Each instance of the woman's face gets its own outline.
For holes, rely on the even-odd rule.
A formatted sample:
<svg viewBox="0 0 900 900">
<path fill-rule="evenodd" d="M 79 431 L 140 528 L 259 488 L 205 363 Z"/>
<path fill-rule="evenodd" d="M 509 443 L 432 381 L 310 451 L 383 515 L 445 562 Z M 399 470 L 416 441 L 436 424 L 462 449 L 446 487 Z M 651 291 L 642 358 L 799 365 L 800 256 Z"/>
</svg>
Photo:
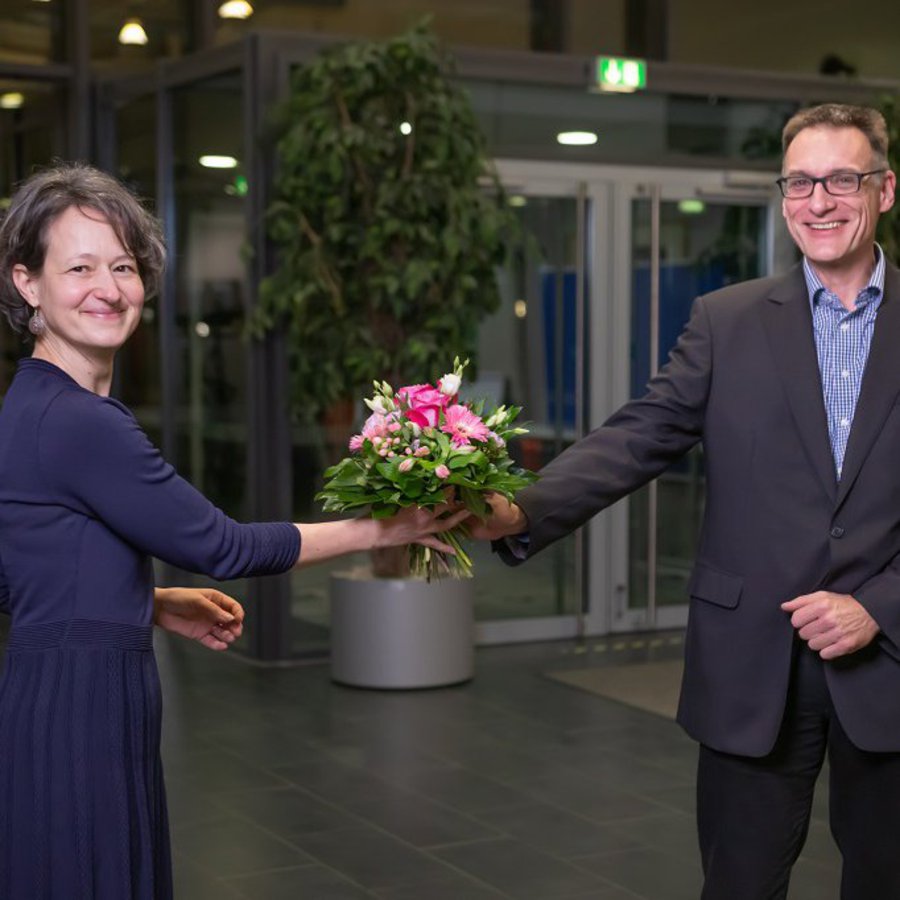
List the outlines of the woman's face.
<svg viewBox="0 0 900 900">
<path fill-rule="evenodd" d="M 144 287 L 134 258 L 118 239 L 114 230 L 102 214 L 93 210 L 70 207 L 53 221 L 47 231 L 47 250 L 41 274 L 30 273 L 22 264 L 14 268 L 13 277 L 19 291 L 32 308 L 39 308 L 47 328 L 39 340 L 60 349 L 68 348 L 87 355 L 105 355 L 118 349 L 134 331 L 140 319 L 144 301 Z"/>
</svg>

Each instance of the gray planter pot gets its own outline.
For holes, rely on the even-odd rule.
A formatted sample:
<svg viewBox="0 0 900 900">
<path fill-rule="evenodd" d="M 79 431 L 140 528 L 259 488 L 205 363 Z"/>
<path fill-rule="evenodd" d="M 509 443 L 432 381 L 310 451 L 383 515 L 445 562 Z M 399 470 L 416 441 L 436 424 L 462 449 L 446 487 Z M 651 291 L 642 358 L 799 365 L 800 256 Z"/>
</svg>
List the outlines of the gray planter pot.
<svg viewBox="0 0 900 900">
<path fill-rule="evenodd" d="M 418 579 L 375 578 L 355 573 L 334 573 L 330 582 L 331 610 L 331 673 L 334 681 L 353 686 L 387 689 L 427 688 L 463 682 L 472 678 L 474 661 L 473 582 L 469 579 L 426 582 Z"/>
</svg>

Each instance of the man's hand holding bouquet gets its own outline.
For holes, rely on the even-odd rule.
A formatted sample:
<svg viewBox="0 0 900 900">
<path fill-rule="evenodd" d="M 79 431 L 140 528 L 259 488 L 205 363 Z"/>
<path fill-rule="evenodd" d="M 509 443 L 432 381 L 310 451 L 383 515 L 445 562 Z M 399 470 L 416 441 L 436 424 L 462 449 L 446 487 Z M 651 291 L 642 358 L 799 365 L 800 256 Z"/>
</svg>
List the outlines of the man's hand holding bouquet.
<svg viewBox="0 0 900 900">
<path fill-rule="evenodd" d="M 486 412 L 483 402 L 467 403 L 458 399 L 465 364 L 456 359 L 453 372 L 442 377 L 436 385 L 424 384 L 405 386 L 395 391 L 388 383 L 375 383 L 375 396 L 364 401 L 371 412 L 360 433 L 350 438 L 350 455 L 325 472 L 326 482 L 318 496 L 326 511 L 345 511 L 368 508 L 374 518 L 385 518 L 410 505 L 430 509 L 449 504 L 452 509 L 465 508 L 482 520 L 488 517 L 491 511 L 486 495 L 499 494 L 511 502 L 517 492 L 538 478 L 534 473 L 516 467 L 507 450 L 508 440 L 527 431 L 513 424 L 521 409 L 503 406 Z M 440 534 L 441 539 L 455 548 L 455 556 L 418 545 L 410 546 L 410 567 L 412 574 L 427 577 L 472 577 L 472 562 L 460 544 L 469 534 L 464 523 Z"/>
</svg>

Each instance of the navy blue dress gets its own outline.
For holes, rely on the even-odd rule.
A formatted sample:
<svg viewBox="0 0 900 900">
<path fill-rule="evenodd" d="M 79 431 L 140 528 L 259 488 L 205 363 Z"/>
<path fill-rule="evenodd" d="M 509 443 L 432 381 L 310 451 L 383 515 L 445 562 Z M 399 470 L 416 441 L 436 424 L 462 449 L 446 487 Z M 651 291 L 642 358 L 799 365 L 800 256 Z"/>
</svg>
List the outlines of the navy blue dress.
<svg viewBox="0 0 900 900">
<path fill-rule="evenodd" d="M 151 556 L 220 579 L 287 571 L 298 558 L 298 530 L 289 523 L 239 524 L 227 517 L 174 472 L 149 442 L 126 406 L 83 389 L 60 369 L 39 359 L 23 360 L 0 410 L 0 608 L 10 613 L 12 625 L 0 690 L 0 897 L 4 900 L 165 900 L 172 896 L 169 841 L 160 753 L 161 694 L 152 646 L 153 584 Z"/>
</svg>

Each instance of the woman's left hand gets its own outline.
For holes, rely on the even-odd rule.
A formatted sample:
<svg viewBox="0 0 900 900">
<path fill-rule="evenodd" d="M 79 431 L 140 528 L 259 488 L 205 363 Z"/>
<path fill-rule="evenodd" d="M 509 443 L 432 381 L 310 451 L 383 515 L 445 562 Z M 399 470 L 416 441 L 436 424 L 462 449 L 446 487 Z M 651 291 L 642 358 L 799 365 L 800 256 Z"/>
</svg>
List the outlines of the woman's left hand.
<svg viewBox="0 0 900 900">
<path fill-rule="evenodd" d="M 242 632 L 244 611 L 239 601 L 215 589 L 174 587 L 170 588 L 156 588 L 154 594 L 154 623 L 168 631 L 196 641 L 212 650 L 226 650 Z"/>
</svg>

